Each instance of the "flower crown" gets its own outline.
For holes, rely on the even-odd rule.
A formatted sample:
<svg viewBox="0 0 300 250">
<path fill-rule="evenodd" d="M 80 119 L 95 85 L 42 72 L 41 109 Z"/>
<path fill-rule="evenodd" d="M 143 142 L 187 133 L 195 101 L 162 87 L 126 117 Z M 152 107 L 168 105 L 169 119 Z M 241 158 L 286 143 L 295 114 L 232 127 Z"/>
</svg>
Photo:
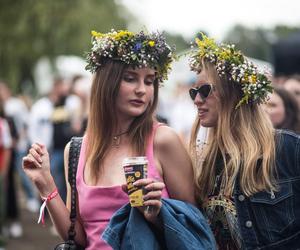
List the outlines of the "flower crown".
<svg viewBox="0 0 300 250">
<path fill-rule="evenodd" d="M 267 98 L 268 92 L 272 92 L 271 81 L 266 77 L 266 72 L 262 72 L 238 50 L 236 50 L 234 45 L 226 44 L 217 44 L 214 39 L 208 37 L 201 32 L 202 39 L 196 38 L 195 42 L 197 46 L 196 50 L 192 51 L 190 58 L 190 66 L 192 71 L 198 72 L 203 58 L 204 58 L 216 65 L 216 70 L 221 78 L 226 75 L 229 79 L 241 85 L 243 95 L 236 107 L 241 105 L 255 102 L 260 103 L 265 102 Z"/>
<path fill-rule="evenodd" d="M 167 79 L 168 72 L 171 68 L 171 64 L 174 58 L 173 51 L 166 42 L 164 36 L 160 33 L 155 33 L 147 34 L 142 31 L 138 33 L 135 33 L 124 30 L 117 31 L 113 30 L 108 33 L 101 33 L 94 31 L 91 32 L 92 38 L 92 46 L 91 50 L 87 55 L 87 60 L 88 64 L 85 68 L 93 73 L 105 63 L 107 59 L 115 60 L 123 62 L 135 68 L 136 67 L 140 68 L 149 67 L 155 69 L 157 72 L 157 77 L 160 82 Z"/>
</svg>

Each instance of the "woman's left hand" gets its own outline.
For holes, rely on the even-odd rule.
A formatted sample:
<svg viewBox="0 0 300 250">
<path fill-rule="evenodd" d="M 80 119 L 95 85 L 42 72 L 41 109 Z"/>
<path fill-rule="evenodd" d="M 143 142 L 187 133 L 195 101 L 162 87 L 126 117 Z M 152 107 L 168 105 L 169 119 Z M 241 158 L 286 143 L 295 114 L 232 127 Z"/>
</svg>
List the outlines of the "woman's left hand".
<svg viewBox="0 0 300 250">
<path fill-rule="evenodd" d="M 160 181 L 148 178 L 149 179 L 141 179 L 135 182 L 134 181 L 134 186 L 139 187 L 143 187 L 146 191 L 146 193 L 143 198 L 144 198 L 144 206 L 142 207 L 138 207 L 139 210 L 143 213 L 146 220 L 154 224 L 156 224 L 157 220 L 157 217 L 160 211 L 162 204 L 161 200 L 162 196 L 162 191 L 165 187 L 164 183 Z"/>
</svg>

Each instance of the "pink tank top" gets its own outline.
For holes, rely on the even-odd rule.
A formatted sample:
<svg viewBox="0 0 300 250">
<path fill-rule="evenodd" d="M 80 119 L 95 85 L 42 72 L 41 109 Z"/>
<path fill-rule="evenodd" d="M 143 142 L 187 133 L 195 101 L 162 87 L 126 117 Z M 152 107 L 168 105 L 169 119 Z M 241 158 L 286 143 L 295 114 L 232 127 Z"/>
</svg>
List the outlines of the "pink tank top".
<svg viewBox="0 0 300 250">
<path fill-rule="evenodd" d="M 110 219 L 115 212 L 124 205 L 129 202 L 127 194 L 122 191 L 121 186 L 111 186 L 107 187 L 99 186 L 90 186 L 85 184 L 83 176 L 86 159 L 85 158 L 85 153 L 87 141 L 85 136 L 83 139 L 80 155 L 76 180 L 79 204 L 79 211 L 87 238 L 87 245 L 86 250 L 93 250 L 97 249 L 106 250 L 111 250 L 112 248 L 104 242 L 101 238 L 102 233 L 109 222 Z M 147 145 L 146 154 L 149 163 L 148 166 L 148 178 L 162 179 L 154 164 L 153 153 L 153 140 L 156 129 L 160 124 L 154 125 L 152 134 L 149 138 Z M 165 188 L 162 195 L 165 199 L 169 197 L 167 190 Z"/>
</svg>

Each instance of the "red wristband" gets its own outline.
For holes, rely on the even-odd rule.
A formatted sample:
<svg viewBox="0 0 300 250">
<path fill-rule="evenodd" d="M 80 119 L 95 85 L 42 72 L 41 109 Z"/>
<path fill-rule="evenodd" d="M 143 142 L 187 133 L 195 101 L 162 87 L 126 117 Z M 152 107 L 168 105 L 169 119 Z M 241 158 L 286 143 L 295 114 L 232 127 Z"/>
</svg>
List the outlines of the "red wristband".
<svg viewBox="0 0 300 250">
<path fill-rule="evenodd" d="M 38 220 L 38 224 L 42 221 L 43 226 L 45 224 L 44 219 L 44 211 L 48 201 L 52 200 L 54 198 L 58 195 L 58 191 L 56 187 L 55 190 L 50 193 L 47 197 L 42 197 L 40 198 L 44 201 L 40 208 L 40 211 Z"/>
<path fill-rule="evenodd" d="M 41 199 L 44 201 L 49 201 L 54 198 L 58 195 L 58 191 L 56 187 L 55 190 L 50 193 L 47 197 L 42 197 L 41 195 Z"/>
</svg>

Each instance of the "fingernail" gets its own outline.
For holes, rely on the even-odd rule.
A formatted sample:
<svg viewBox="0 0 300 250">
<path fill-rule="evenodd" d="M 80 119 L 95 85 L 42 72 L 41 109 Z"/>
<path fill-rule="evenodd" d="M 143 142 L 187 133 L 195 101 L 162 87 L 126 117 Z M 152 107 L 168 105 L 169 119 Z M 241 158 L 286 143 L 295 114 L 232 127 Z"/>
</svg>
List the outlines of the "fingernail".
<svg viewBox="0 0 300 250">
<path fill-rule="evenodd" d="M 153 207 L 149 205 L 146 207 L 146 212 L 148 213 L 152 213 L 153 209 Z"/>
</svg>

